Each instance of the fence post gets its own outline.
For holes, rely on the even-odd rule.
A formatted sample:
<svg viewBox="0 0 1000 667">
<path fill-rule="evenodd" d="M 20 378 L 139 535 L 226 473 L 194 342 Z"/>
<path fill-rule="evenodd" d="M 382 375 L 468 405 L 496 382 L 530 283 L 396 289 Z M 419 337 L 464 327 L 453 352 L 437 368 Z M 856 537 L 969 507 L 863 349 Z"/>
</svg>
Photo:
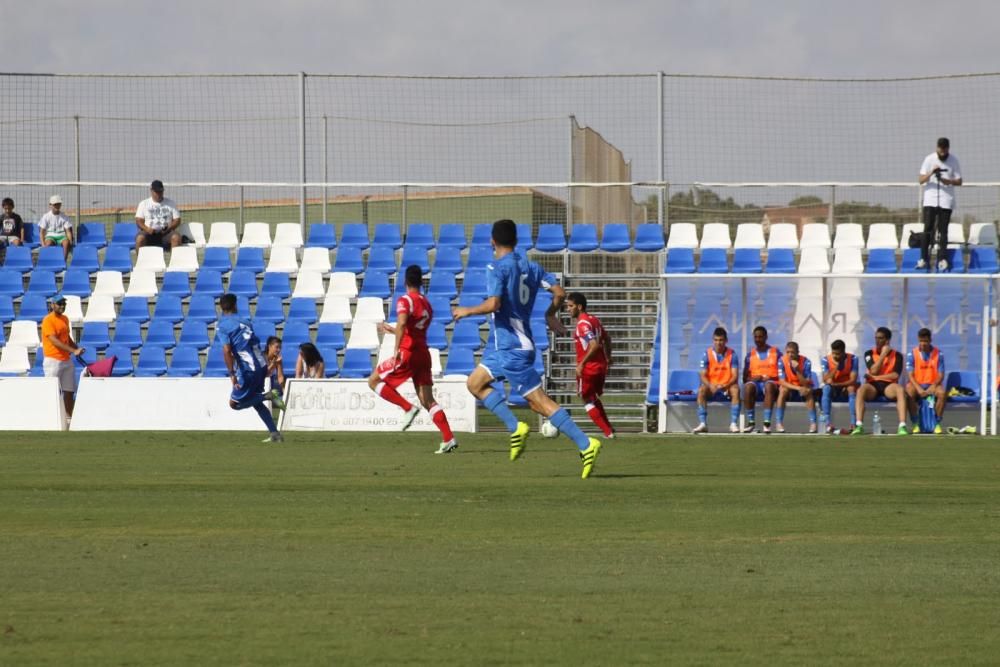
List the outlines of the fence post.
<svg viewBox="0 0 1000 667">
<path fill-rule="evenodd" d="M 664 142 L 665 131 L 664 104 L 663 100 L 664 84 L 664 73 L 660 70 L 657 74 L 658 90 L 658 121 L 657 125 L 658 129 L 658 179 L 662 184 L 665 180 L 665 147 Z M 657 189 L 658 197 L 658 204 L 657 219 L 661 230 L 664 229 L 665 219 L 665 199 L 666 197 L 665 188 L 661 186 Z"/>
<path fill-rule="evenodd" d="M 323 118 L 323 179 L 324 183 L 323 188 L 323 198 L 322 213 L 323 221 L 326 222 L 327 218 L 328 192 L 327 183 L 329 183 L 328 166 L 328 117 L 324 113 Z"/>
<path fill-rule="evenodd" d="M 76 190 L 76 232 L 78 235 L 81 222 L 81 187 L 79 183 L 81 179 L 81 159 L 80 136 L 80 119 L 79 115 L 74 115 L 75 139 L 75 180 L 77 181 Z"/>
<path fill-rule="evenodd" d="M 831 239 L 834 237 L 835 215 L 836 189 L 836 185 L 830 185 L 830 201 L 828 209 L 828 227 Z"/>
<path fill-rule="evenodd" d="M 306 136 L 305 103 L 306 101 L 305 78 L 306 76 L 304 72 L 299 72 L 298 76 L 299 84 L 299 126 L 300 180 L 301 185 L 300 194 L 300 225 L 303 237 L 306 236 Z"/>
<path fill-rule="evenodd" d="M 574 205 L 573 188 L 572 184 L 574 181 L 574 149 L 573 145 L 574 139 L 574 127 L 576 124 L 575 116 L 571 114 L 568 118 L 569 120 L 568 126 L 569 130 L 568 153 L 569 157 L 568 174 L 568 181 L 570 184 L 568 188 L 566 215 L 566 226 L 568 233 L 572 230 L 574 219 Z"/>
<path fill-rule="evenodd" d="M 245 198 L 244 186 L 240 184 L 239 189 L 239 232 L 241 239 L 244 226 L 244 220 Z"/>
</svg>

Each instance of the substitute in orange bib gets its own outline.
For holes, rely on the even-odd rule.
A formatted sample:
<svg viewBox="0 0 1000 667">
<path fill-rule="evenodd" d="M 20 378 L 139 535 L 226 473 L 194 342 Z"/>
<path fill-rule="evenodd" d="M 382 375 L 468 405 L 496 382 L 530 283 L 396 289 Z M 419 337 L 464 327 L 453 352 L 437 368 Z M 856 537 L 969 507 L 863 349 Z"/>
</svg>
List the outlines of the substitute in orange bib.
<svg viewBox="0 0 1000 667">
<path fill-rule="evenodd" d="M 793 341 L 789 341 L 786 345 L 785 353 L 779 360 L 779 390 L 776 413 L 776 431 L 783 434 L 785 430 L 783 423 L 785 407 L 789 399 L 800 399 L 804 402 L 808 412 L 809 426 L 808 433 L 817 433 L 817 420 L 815 400 L 815 389 L 813 385 L 811 360 L 799 354 L 799 345 Z"/>
<path fill-rule="evenodd" d="M 607 438 L 614 438 L 614 432 L 600 397 L 603 395 L 606 379 L 611 361 L 611 338 L 597 317 L 588 313 L 586 296 L 578 292 L 568 294 L 565 301 L 569 315 L 577 321 L 573 336 L 576 354 L 576 373 L 579 395 L 584 402 L 587 414 Z"/>
<path fill-rule="evenodd" d="M 740 406 L 739 399 L 739 387 L 738 360 L 734 351 L 728 347 L 728 337 L 726 329 L 718 326 L 713 333 L 713 343 L 702 356 L 699 368 L 701 383 L 697 396 L 697 412 L 700 423 L 693 429 L 693 433 L 708 433 L 707 418 L 707 401 L 712 400 L 730 400 L 730 413 L 731 419 L 730 432 L 739 433 L 738 423 Z"/>
<path fill-rule="evenodd" d="M 821 360 L 822 387 L 821 404 L 821 410 L 826 426 L 826 434 L 833 434 L 835 430 L 832 424 L 832 399 L 846 397 L 852 426 L 855 422 L 857 390 L 858 386 L 858 360 L 856 356 L 846 352 L 846 345 L 842 339 L 832 341 L 830 354 Z"/>
<path fill-rule="evenodd" d="M 755 404 L 759 397 L 763 397 L 764 409 L 764 420 L 762 433 L 771 433 L 771 423 L 772 409 L 778 394 L 778 361 L 780 354 L 777 348 L 767 343 L 768 332 L 762 325 L 753 329 L 754 348 L 748 352 L 744 361 L 743 382 L 743 393 L 746 422 L 742 432 L 747 433 L 755 431 Z"/>
<path fill-rule="evenodd" d="M 903 356 L 891 347 L 891 331 L 886 327 L 879 327 L 875 334 L 875 347 L 865 352 L 864 358 L 867 370 L 864 382 L 858 391 L 856 407 L 856 423 L 851 435 L 863 435 L 863 421 L 866 401 L 871 401 L 883 396 L 890 401 L 895 401 L 899 420 L 897 435 L 908 435 L 906 424 L 906 395 L 899 382 L 903 367 Z"/>
<path fill-rule="evenodd" d="M 941 351 L 932 344 L 932 334 L 928 328 L 923 328 L 918 331 L 918 345 L 907 354 L 905 367 L 908 374 L 908 380 L 905 390 L 909 411 L 913 426 L 912 433 L 920 433 L 918 402 L 932 396 L 935 400 L 935 412 L 938 422 L 933 432 L 938 434 L 942 432 L 940 424 L 947 400 L 945 388 L 945 362 Z"/>
</svg>

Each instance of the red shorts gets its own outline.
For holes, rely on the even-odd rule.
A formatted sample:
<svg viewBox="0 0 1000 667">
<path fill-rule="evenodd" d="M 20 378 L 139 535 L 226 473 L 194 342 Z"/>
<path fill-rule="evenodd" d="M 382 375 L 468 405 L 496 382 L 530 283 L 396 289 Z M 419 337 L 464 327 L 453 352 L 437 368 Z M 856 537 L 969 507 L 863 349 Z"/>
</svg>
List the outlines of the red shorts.
<svg viewBox="0 0 1000 667">
<path fill-rule="evenodd" d="M 598 397 L 603 394 L 606 375 L 605 373 L 586 373 L 578 377 L 578 395 L 585 400 Z"/>
<path fill-rule="evenodd" d="M 432 376 L 431 359 L 429 351 L 414 351 L 402 350 L 399 363 L 393 358 L 386 359 L 378 365 L 377 370 L 380 379 L 389 386 L 396 388 L 411 377 L 415 386 L 433 386 Z"/>
</svg>

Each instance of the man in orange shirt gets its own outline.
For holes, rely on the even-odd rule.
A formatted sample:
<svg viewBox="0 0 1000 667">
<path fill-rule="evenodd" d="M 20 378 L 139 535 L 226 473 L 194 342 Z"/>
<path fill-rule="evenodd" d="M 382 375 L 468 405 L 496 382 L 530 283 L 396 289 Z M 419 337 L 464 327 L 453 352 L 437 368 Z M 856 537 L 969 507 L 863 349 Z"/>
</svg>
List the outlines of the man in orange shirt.
<svg viewBox="0 0 1000 667">
<path fill-rule="evenodd" d="M 70 336 L 70 327 L 68 319 L 64 314 L 66 301 L 62 294 L 56 294 L 50 299 L 51 311 L 41 322 L 41 338 L 43 354 L 43 371 L 45 376 L 58 378 L 63 397 L 67 417 L 72 417 L 76 387 L 76 376 L 72 357 L 81 355 L 85 349 L 77 345 Z"/>
</svg>

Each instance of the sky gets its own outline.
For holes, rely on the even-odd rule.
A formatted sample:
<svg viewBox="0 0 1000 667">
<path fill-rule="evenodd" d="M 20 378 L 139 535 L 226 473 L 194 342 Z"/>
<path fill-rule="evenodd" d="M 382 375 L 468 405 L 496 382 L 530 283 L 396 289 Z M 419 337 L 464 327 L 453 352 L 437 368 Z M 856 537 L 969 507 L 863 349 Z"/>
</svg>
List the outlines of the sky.
<svg viewBox="0 0 1000 667">
<path fill-rule="evenodd" d="M 955 2 L 899 1 L 709 1 L 619 0 L 615 2 L 558 2 L 549 0 L 490 2 L 434 0 L 391 2 L 384 0 L 199 0 L 89 0 L 0 0 L 0 25 L 16 46 L 3 49 L 0 71 L 40 73 L 288 73 L 451 75 L 457 76 L 633 73 L 663 71 L 667 73 L 813 77 L 902 77 L 998 71 L 995 27 L 1000 23 L 1000 3 L 983 1 Z"/>
</svg>

